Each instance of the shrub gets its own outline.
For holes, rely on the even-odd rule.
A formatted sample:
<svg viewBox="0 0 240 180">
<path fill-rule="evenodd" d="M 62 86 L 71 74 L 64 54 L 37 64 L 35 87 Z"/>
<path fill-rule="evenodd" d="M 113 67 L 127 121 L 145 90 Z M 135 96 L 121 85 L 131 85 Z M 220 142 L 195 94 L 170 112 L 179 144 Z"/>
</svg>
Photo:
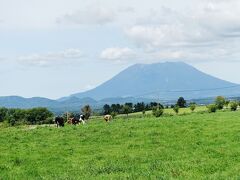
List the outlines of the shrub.
<svg viewBox="0 0 240 180">
<path fill-rule="evenodd" d="M 111 115 L 113 119 L 119 114 L 116 112 L 112 112 Z"/>
<path fill-rule="evenodd" d="M 177 105 L 176 104 L 173 108 L 174 111 L 177 115 L 179 112 L 179 106 Z"/>
<path fill-rule="evenodd" d="M 160 107 L 153 107 L 152 113 L 155 117 L 159 117 L 163 115 L 164 110 Z"/>
<path fill-rule="evenodd" d="M 215 113 L 217 110 L 218 109 L 216 105 L 215 104 L 211 104 L 207 106 L 209 114 L 210 113 Z"/>
<path fill-rule="evenodd" d="M 196 104 L 195 103 L 191 103 L 190 106 L 190 110 L 193 112 L 196 108 Z"/>
<path fill-rule="evenodd" d="M 236 111 L 238 107 L 238 103 L 236 102 L 232 102 L 231 101 L 230 106 L 231 111 Z"/>
<path fill-rule="evenodd" d="M 228 109 L 230 102 L 231 101 L 227 100 L 226 99 L 225 104 L 226 109 Z"/>
</svg>

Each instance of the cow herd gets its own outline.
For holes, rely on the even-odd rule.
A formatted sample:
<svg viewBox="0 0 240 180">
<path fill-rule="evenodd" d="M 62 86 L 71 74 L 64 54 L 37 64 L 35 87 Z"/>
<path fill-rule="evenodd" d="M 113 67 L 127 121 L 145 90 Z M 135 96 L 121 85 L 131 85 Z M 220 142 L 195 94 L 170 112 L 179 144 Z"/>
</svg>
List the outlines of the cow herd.
<svg viewBox="0 0 240 180">
<path fill-rule="evenodd" d="M 69 118 L 67 120 L 67 124 L 75 125 L 84 124 L 86 123 L 86 119 L 84 115 L 80 115 L 80 118 L 79 119 L 75 117 Z M 59 116 L 55 117 L 55 121 L 54 119 L 56 125 L 58 126 L 56 127 L 64 127 L 65 123 L 64 118 Z M 110 122 L 112 120 L 112 116 L 110 115 L 106 115 L 102 118 L 107 122 Z"/>
</svg>

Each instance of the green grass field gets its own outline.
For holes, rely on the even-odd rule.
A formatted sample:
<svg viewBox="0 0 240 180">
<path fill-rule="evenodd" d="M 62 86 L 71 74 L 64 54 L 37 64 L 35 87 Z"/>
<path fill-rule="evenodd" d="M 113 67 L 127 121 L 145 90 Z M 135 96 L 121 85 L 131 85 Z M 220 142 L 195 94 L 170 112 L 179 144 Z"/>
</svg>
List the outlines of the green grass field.
<svg viewBox="0 0 240 180">
<path fill-rule="evenodd" d="M 140 118 L 118 118 L 110 123 L 106 123 L 101 119 L 97 119 L 90 121 L 87 125 L 74 127 L 68 126 L 63 128 L 47 127 L 40 126 L 36 128 L 24 126 L 24 127 L 0 128 L 0 179 L 99 179 L 240 179 L 240 112 L 217 112 L 219 113 L 207 114 L 195 113 L 187 115 L 171 116 L 162 117 L 157 119 L 152 117 Z"/>
</svg>

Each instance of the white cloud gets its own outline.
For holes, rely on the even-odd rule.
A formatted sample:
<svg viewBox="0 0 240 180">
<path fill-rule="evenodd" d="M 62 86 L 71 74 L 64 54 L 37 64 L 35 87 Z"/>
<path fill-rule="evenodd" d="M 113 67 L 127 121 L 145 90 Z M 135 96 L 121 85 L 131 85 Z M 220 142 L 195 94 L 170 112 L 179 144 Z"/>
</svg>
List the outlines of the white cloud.
<svg viewBox="0 0 240 180">
<path fill-rule="evenodd" d="M 240 10 L 239 12 L 240 2 L 235 0 L 229 1 L 222 0 L 221 2 L 219 1 L 207 0 L 209 1 L 198 2 L 198 6 L 194 6 L 190 7 L 185 11 L 173 9 L 166 7 L 150 10 L 148 16 L 136 18 L 136 23 L 124 29 L 125 33 L 130 40 L 146 54 L 144 56 L 150 59 L 159 58 L 159 60 L 166 59 L 177 59 L 187 61 L 216 61 L 214 60 L 223 61 L 239 61 L 238 55 L 240 44 L 239 37 L 240 39 Z"/>
<path fill-rule="evenodd" d="M 83 54 L 81 50 L 77 49 L 66 49 L 66 50 L 58 52 L 51 52 L 44 54 L 34 54 L 25 56 L 21 56 L 17 58 L 18 62 L 22 64 L 32 65 L 37 66 L 44 66 L 55 65 L 64 64 L 81 61 Z"/>
<path fill-rule="evenodd" d="M 84 25 L 102 25 L 110 23 L 114 21 L 115 19 L 115 12 L 107 8 L 99 7 L 90 7 L 83 10 L 79 10 L 69 14 L 64 15 L 64 16 L 57 19 L 57 23 L 75 24 Z"/>
<path fill-rule="evenodd" d="M 135 58 L 136 54 L 132 49 L 126 47 L 124 48 L 115 47 L 117 48 L 108 48 L 102 51 L 101 55 L 100 53 L 100 58 L 102 59 L 109 60 L 113 60 L 117 61 L 124 60 L 130 60 L 134 58 Z"/>
</svg>

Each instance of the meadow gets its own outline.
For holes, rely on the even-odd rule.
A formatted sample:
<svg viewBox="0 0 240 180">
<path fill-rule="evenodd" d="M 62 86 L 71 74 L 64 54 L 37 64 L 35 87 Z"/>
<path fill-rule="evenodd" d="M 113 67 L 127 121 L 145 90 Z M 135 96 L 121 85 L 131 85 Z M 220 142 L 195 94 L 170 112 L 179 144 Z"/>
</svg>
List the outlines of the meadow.
<svg viewBox="0 0 240 180">
<path fill-rule="evenodd" d="M 181 111 L 180 115 L 165 116 L 158 118 L 147 115 L 144 117 L 119 117 L 109 123 L 105 123 L 100 117 L 90 121 L 85 126 L 66 126 L 63 128 L 58 128 L 51 126 L 34 126 L 0 127 L 0 179 L 114 179 L 240 179 L 240 111 L 234 112 L 201 113 L 201 111 L 184 115 L 188 110 L 186 109 Z"/>
</svg>

